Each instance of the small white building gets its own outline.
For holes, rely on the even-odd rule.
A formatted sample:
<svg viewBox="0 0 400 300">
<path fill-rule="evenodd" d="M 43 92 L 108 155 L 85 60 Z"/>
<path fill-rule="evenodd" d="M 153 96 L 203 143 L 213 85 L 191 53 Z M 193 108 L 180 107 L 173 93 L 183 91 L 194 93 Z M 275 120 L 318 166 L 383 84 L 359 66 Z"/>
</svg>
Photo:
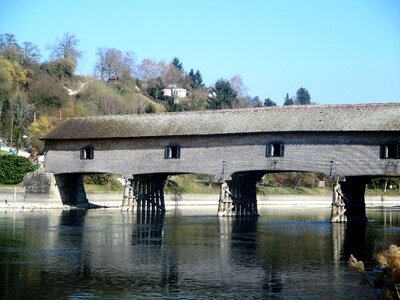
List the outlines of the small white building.
<svg viewBox="0 0 400 300">
<path fill-rule="evenodd" d="M 174 97 L 175 101 L 175 103 L 179 103 L 184 99 L 187 97 L 187 90 L 183 88 L 177 88 L 177 86 L 173 84 L 172 84 L 168 86 L 168 88 L 163 89 L 163 95 L 165 96 Z"/>
</svg>

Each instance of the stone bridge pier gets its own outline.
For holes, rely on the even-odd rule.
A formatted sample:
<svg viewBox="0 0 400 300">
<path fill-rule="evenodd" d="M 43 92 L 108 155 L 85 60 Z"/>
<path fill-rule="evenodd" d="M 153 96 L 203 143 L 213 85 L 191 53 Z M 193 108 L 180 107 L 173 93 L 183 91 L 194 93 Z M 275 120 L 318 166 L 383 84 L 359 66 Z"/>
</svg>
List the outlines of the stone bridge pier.
<svg viewBox="0 0 400 300">
<path fill-rule="evenodd" d="M 354 222 L 352 221 L 361 222 L 367 222 L 365 203 L 365 191 L 369 178 L 360 176 L 348 176 L 345 181 L 340 182 L 345 204 L 347 221 Z"/>
<path fill-rule="evenodd" d="M 87 208 L 89 204 L 84 187 L 82 174 L 78 173 L 69 173 L 65 174 L 55 174 L 55 178 L 56 184 L 58 188 L 63 205 L 68 205 Z"/>
<path fill-rule="evenodd" d="M 256 183 L 261 180 L 262 175 L 251 173 L 240 173 L 232 175 L 232 180 L 222 180 L 220 190 L 219 204 L 218 211 L 218 216 L 258 216 L 256 189 Z"/>
</svg>

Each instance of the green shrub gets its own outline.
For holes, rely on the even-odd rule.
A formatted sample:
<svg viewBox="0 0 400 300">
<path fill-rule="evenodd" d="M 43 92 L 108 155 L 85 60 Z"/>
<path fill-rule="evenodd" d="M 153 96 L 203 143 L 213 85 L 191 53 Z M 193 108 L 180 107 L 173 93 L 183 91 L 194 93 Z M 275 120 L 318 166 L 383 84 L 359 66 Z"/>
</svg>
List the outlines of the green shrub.
<svg viewBox="0 0 400 300">
<path fill-rule="evenodd" d="M 28 173 L 37 170 L 38 166 L 32 163 L 29 159 L 19 156 L 6 154 L 0 156 L 0 184 L 17 184 L 22 182 L 24 176 Z"/>
</svg>

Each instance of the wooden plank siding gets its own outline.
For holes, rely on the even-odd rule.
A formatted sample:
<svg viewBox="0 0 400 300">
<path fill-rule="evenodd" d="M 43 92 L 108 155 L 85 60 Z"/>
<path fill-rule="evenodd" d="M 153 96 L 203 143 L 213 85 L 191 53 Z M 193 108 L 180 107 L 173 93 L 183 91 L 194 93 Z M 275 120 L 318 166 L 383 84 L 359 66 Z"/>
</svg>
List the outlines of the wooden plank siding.
<svg viewBox="0 0 400 300">
<path fill-rule="evenodd" d="M 400 176 L 400 158 L 381 158 L 381 146 L 388 143 L 400 144 L 400 104 L 396 104 L 295 106 L 291 107 L 190 112 L 163 114 L 75 118 L 69 119 L 44 138 L 46 147 L 45 169 L 56 174 L 71 173 L 116 173 L 129 178 L 136 174 L 155 174 L 198 173 L 229 177 L 238 172 L 251 171 L 273 172 L 280 171 L 306 171 L 324 173 L 330 176 Z M 284 156 L 267 157 L 267 145 L 272 142 L 284 144 Z M 179 158 L 165 159 L 165 147 L 170 145 L 179 145 Z M 93 149 L 93 159 L 82 159 L 82 149 Z"/>
</svg>

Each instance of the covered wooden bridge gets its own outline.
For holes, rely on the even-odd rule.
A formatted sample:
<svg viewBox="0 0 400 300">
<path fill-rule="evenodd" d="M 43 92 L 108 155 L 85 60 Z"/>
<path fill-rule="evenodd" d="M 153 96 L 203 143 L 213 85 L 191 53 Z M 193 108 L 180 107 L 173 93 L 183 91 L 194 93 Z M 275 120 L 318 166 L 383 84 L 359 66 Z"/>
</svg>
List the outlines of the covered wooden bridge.
<svg viewBox="0 0 400 300">
<path fill-rule="evenodd" d="M 86 205 L 87 201 L 82 181 L 82 174 L 105 173 L 116 173 L 127 179 L 128 190 L 132 190 L 138 201 L 138 208 L 144 210 L 164 210 L 163 195 L 164 183 L 168 175 L 191 173 L 215 175 L 220 181 L 221 187 L 219 215 L 257 215 L 256 184 L 264 174 L 276 172 L 318 172 L 340 180 L 343 196 L 346 200 L 346 215 L 348 220 L 365 220 L 364 187 L 370 178 L 384 176 L 400 176 L 400 103 L 387 104 L 339 105 L 290 106 L 279 107 L 136 115 L 102 116 L 68 119 L 45 137 L 46 153 L 45 166 L 47 170 L 54 173 L 63 203 L 75 205 Z"/>
</svg>

